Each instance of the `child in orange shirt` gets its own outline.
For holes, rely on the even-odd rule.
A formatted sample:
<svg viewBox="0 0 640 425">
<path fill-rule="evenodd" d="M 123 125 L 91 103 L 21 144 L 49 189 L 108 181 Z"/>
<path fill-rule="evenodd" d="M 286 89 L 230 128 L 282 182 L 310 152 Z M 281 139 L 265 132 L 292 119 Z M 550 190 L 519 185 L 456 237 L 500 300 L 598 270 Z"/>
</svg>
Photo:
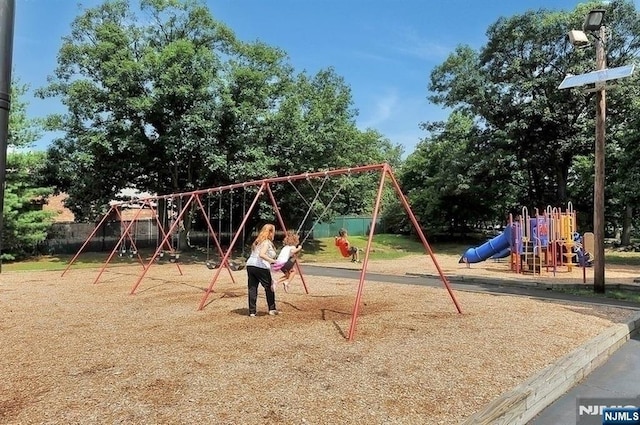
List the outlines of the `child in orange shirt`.
<svg viewBox="0 0 640 425">
<path fill-rule="evenodd" d="M 351 261 L 360 263 L 359 256 L 359 249 L 351 245 L 347 238 L 347 229 L 341 228 L 338 233 L 338 236 L 335 237 L 335 244 L 340 250 L 344 258 L 351 256 Z"/>
</svg>

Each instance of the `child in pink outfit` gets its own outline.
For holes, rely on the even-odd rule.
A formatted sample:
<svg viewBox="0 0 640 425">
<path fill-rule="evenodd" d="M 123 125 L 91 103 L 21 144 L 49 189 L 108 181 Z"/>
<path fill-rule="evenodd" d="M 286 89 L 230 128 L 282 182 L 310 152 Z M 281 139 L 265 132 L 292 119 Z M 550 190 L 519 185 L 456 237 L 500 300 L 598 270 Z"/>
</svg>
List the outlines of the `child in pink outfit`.
<svg viewBox="0 0 640 425">
<path fill-rule="evenodd" d="M 296 259 L 295 255 L 302 250 L 302 246 L 299 243 L 299 237 L 293 230 L 288 230 L 283 241 L 284 245 L 271 268 L 272 271 L 280 271 L 284 274 L 277 281 L 272 282 L 272 288 L 275 292 L 275 288 L 282 282 L 285 292 L 288 292 L 288 284 L 295 274 L 294 268 Z"/>
</svg>

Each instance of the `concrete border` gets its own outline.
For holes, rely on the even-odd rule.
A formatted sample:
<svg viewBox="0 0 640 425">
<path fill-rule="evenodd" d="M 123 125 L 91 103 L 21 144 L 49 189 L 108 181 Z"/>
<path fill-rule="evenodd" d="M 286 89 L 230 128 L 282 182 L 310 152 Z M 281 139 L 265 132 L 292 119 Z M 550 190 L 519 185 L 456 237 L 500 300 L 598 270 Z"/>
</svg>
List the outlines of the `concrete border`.
<svg viewBox="0 0 640 425">
<path fill-rule="evenodd" d="M 640 313 L 636 313 L 626 324 L 616 324 L 594 338 L 560 359 L 513 389 L 505 393 L 465 420 L 462 425 L 498 424 L 519 425 L 526 424 L 545 408 L 573 387 L 596 368 L 602 364 L 623 344 L 630 339 L 634 333 L 640 331 Z"/>
<path fill-rule="evenodd" d="M 561 283 L 557 281 L 527 280 L 519 280 L 506 277 L 492 278 L 479 276 L 451 275 L 447 275 L 448 280 L 453 283 L 468 284 L 488 284 L 496 286 L 504 286 L 517 287 L 531 289 L 551 290 L 560 289 L 593 289 L 593 283 Z M 631 292 L 640 292 L 640 284 L 638 285 L 619 283 L 611 283 L 607 282 L 606 286 L 608 290 L 623 290 Z M 406 276 L 423 277 L 436 279 L 440 279 L 439 274 L 431 274 L 406 272 Z M 637 278 L 638 282 L 640 283 L 640 278 Z"/>
</svg>

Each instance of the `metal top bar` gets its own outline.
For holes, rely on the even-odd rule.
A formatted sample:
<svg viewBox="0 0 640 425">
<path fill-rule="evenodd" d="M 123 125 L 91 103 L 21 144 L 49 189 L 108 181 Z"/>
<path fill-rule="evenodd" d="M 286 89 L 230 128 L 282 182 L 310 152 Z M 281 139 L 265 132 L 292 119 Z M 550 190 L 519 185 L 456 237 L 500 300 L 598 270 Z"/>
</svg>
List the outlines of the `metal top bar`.
<svg viewBox="0 0 640 425">
<path fill-rule="evenodd" d="M 186 192 L 143 197 L 139 198 L 140 201 L 144 201 L 162 199 L 169 199 L 175 197 L 181 197 L 195 195 L 210 194 L 216 192 L 218 193 L 239 188 L 245 188 L 265 184 L 292 181 L 318 177 L 322 177 L 346 174 L 354 174 L 377 170 L 383 170 L 389 167 L 388 163 L 383 163 L 379 164 L 369 165 L 329 170 L 321 171 L 288 176 L 274 177 L 222 186 Z M 121 201 L 112 205 L 119 205 L 127 203 L 127 201 Z"/>
</svg>

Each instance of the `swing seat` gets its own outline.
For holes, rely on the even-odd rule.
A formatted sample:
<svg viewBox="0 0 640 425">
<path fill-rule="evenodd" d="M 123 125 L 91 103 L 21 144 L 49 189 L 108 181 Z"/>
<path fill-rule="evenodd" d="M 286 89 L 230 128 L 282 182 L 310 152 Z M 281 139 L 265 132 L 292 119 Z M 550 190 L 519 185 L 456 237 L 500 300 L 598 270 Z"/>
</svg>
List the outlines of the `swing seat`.
<svg viewBox="0 0 640 425">
<path fill-rule="evenodd" d="M 233 271 L 238 271 L 243 269 L 244 268 L 244 264 L 237 262 L 233 261 L 229 261 L 229 269 Z M 212 270 L 216 269 L 220 267 L 220 263 L 216 262 L 207 261 L 205 264 L 208 269 Z"/>
<path fill-rule="evenodd" d="M 338 245 L 340 244 L 336 243 L 336 247 L 340 253 L 343 258 L 349 258 L 353 257 L 354 253 L 349 250 L 352 248 L 347 248 L 343 245 Z M 362 250 L 358 248 L 356 248 L 358 252 L 362 252 Z"/>
<path fill-rule="evenodd" d="M 229 267 L 232 271 L 236 271 L 244 269 L 244 264 L 233 262 L 231 262 L 229 266 Z"/>
<path fill-rule="evenodd" d="M 352 254 L 343 252 L 342 250 L 339 250 L 340 253 L 343 258 L 351 258 L 352 256 Z"/>
</svg>

